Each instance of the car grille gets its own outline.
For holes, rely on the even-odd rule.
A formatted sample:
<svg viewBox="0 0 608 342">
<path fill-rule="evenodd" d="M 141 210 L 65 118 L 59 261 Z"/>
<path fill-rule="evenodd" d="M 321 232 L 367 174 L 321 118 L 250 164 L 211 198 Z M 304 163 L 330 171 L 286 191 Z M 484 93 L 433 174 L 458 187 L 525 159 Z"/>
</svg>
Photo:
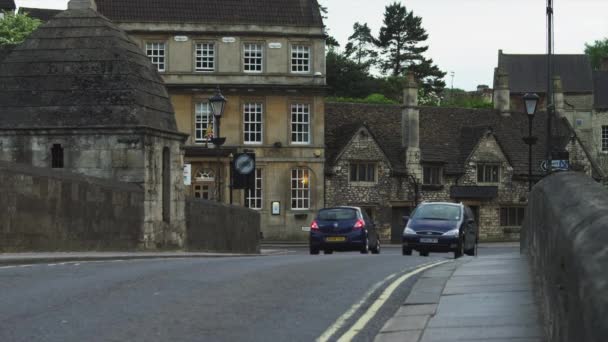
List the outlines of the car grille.
<svg viewBox="0 0 608 342">
<path fill-rule="evenodd" d="M 418 230 L 417 235 L 434 236 L 439 236 L 443 235 L 443 232 L 429 231 L 419 231 Z"/>
</svg>

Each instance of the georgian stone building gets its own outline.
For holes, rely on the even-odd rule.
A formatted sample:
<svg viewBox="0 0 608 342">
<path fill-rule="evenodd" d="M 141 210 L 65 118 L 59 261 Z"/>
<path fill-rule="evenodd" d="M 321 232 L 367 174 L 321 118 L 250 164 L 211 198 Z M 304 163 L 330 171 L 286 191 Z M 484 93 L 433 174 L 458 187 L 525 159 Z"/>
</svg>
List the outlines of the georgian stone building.
<svg viewBox="0 0 608 342">
<path fill-rule="evenodd" d="M 30 165 L 37 168 L 53 168 L 121 183 L 137 184 L 144 190 L 140 248 L 183 247 L 185 236 L 184 198 L 182 172 L 183 156 L 182 146 L 188 135 L 178 132 L 172 105 L 162 80 L 148 58 L 125 33 L 96 11 L 94 1 L 71 0 L 68 9 L 43 25 L 9 53 L 0 63 L 0 161 Z M 62 196 L 78 197 L 78 188 L 61 189 Z M 108 203 L 118 200 L 111 193 L 99 194 Z M 51 226 L 53 222 L 41 222 L 41 229 Z"/>
<path fill-rule="evenodd" d="M 299 239 L 307 236 L 300 228 L 309 224 L 315 211 L 323 206 L 324 190 L 324 150 L 325 36 L 317 0 L 259 0 L 254 2 L 233 0 L 173 0 L 159 1 L 137 0 L 97 0 L 100 12 L 115 22 L 130 35 L 156 66 L 168 88 L 176 114 L 178 129 L 190 136 L 185 146 L 185 161 L 191 165 L 192 181 L 186 190 L 189 195 L 228 203 L 232 196 L 233 202 L 261 211 L 262 229 L 266 239 Z M 256 190 L 246 195 L 241 189 L 230 194 L 230 163 L 235 153 L 253 151 L 256 155 Z M 228 102 L 221 123 L 221 136 L 227 138 L 223 147 L 213 146 L 209 138 L 217 135 L 218 123 L 213 119 L 208 101 L 218 85 Z"/>
<path fill-rule="evenodd" d="M 417 107 L 417 86 L 411 77 L 404 92 L 404 106 L 331 103 L 326 104 L 326 132 L 327 152 L 326 175 L 326 205 L 362 205 L 384 230 L 385 237 L 391 236 L 393 241 L 399 241 L 403 227 L 402 218 L 421 201 L 460 201 L 472 207 L 480 225 L 479 237 L 482 241 L 497 240 L 510 240 L 518 238 L 524 208 L 527 203 L 528 179 L 528 147 L 521 139 L 527 135 L 528 121 L 524 113 L 511 111 L 451 108 Z M 566 119 L 555 124 L 555 146 L 569 150 L 573 167 L 588 174 L 598 176 L 597 165 L 591 163 L 589 152 L 585 150 L 576 136 L 569 134 L 573 131 Z M 544 113 L 536 114 L 534 133 L 540 139 L 533 151 L 533 177 L 535 181 L 543 177 L 539 166 L 545 152 Z"/>
</svg>

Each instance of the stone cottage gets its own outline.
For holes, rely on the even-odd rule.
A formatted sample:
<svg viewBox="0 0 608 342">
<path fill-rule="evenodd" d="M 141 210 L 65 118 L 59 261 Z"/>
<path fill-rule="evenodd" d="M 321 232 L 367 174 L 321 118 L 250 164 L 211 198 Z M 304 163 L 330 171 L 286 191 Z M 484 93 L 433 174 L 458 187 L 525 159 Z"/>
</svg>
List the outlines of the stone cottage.
<svg viewBox="0 0 608 342">
<path fill-rule="evenodd" d="M 326 141 L 327 145 L 326 178 L 326 206 L 354 205 L 363 207 L 384 230 L 385 237 L 398 243 L 402 230 L 402 216 L 407 215 L 420 201 L 439 201 L 462 202 L 472 207 L 480 225 L 479 237 L 481 241 L 518 239 L 528 192 L 528 147 L 522 139 L 528 132 L 528 120 L 525 113 L 509 110 L 418 107 L 416 82 L 410 77 L 404 93 L 404 106 L 328 103 L 326 109 Z M 598 177 L 597 165 L 591 162 L 589 156 L 566 119 L 555 125 L 553 146 L 571 151 L 571 161 L 577 169 Z M 533 131 L 540 141 L 533 149 L 533 181 L 540 179 L 543 173 L 539 167 L 545 151 L 545 112 L 536 114 Z M 510 108 L 508 95 L 501 105 Z"/>
<path fill-rule="evenodd" d="M 0 161 L 25 164 L 38 168 L 54 168 L 89 176 L 138 185 L 144 190 L 141 247 L 151 248 L 183 245 L 185 226 L 182 170 L 183 156 L 182 146 L 188 135 L 178 132 L 173 108 L 162 80 L 148 58 L 126 34 L 106 18 L 97 13 L 94 1 L 71 0 L 68 9 L 43 25 L 24 42 L 13 49 L 0 63 Z"/>
</svg>

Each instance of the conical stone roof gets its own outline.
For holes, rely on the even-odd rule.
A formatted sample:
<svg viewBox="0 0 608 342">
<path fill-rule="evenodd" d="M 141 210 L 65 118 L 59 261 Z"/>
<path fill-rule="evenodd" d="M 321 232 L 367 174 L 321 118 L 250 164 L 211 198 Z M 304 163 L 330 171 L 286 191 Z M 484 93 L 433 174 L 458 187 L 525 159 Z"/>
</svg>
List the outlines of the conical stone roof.
<svg viewBox="0 0 608 342">
<path fill-rule="evenodd" d="M 118 27 L 92 9 L 70 9 L 58 15 L 35 31 L 27 40 L 18 46 L 0 62 L 0 129 L 29 128 L 52 128 L 113 127 L 120 128 L 144 126 L 167 131 L 177 131 L 174 112 L 166 89 L 156 69 L 138 46 Z"/>
</svg>

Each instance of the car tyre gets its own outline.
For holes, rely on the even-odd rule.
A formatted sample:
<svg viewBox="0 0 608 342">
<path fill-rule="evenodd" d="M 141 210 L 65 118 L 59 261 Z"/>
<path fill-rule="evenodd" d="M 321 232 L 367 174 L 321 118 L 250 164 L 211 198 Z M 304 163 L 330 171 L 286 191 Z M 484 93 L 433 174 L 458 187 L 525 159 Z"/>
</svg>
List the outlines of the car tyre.
<svg viewBox="0 0 608 342">
<path fill-rule="evenodd" d="M 402 255 L 407 256 L 411 256 L 412 254 L 412 250 L 404 246 L 402 246 Z"/>
<path fill-rule="evenodd" d="M 319 250 L 318 248 L 310 247 L 310 254 L 313 255 L 318 255 L 320 251 Z"/>
<path fill-rule="evenodd" d="M 429 255 L 429 251 L 419 251 L 419 255 L 423 257 L 428 257 Z"/>
<path fill-rule="evenodd" d="M 372 254 L 380 254 L 381 248 L 380 242 L 378 238 L 376 242 L 376 243 L 373 249 L 371 249 Z"/>
<path fill-rule="evenodd" d="M 365 240 L 365 243 L 363 247 L 361 248 L 360 253 L 363 254 L 368 254 L 369 250 L 369 240 L 367 237 Z"/>
<path fill-rule="evenodd" d="M 333 250 L 324 250 L 324 254 L 327 254 L 325 255 L 329 254 L 333 254 Z"/>
</svg>

